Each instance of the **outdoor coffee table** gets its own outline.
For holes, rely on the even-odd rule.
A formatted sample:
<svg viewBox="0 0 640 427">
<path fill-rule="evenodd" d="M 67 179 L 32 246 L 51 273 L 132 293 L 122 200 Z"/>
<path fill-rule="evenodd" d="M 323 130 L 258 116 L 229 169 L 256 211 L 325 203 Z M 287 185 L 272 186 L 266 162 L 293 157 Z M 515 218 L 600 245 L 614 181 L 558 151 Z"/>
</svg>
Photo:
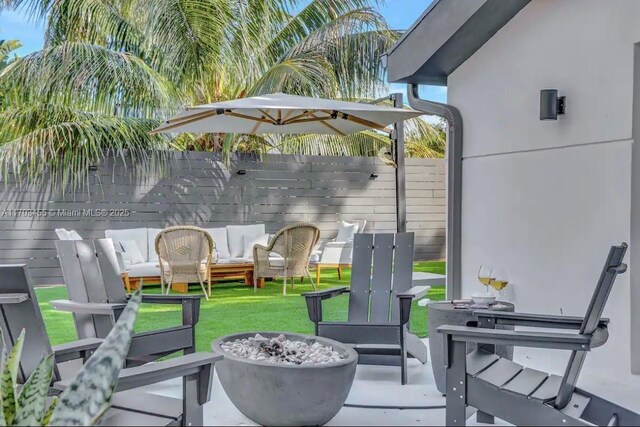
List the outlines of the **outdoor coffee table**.
<svg viewBox="0 0 640 427">
<path fill-rule="evenodd" d="M 220 264 L 212 264 L 210 268 L 210 275 L 212 284 L 218 281 L 232 279 L 242 279 L 247 286 L 253 286 L 254 272 L 254 263 L 227 263 L 229 264 L 222 263 Z M 127 292 L 138 289 L 143 284 L 160 284 L 160 276 L 152 276 L 131 278 L 127 273 L 123 273 L 123 279 Z M 183 293 L 188 293 L 188 283 L 176 283 L 172 284 L 171 289 L 176 292 Z M 264 278 L 259 278 L 257 284 L 259 288 L 264 288 L 265 284 Z M 207 293 L 211 294 L 211 288 L 209 288 Z"/>
<path fill-rule="evenodd" d="M 467 326 L 477 326 L 477 318 L 472 314 L 476 309 L 467 308 L 463 309 L 456 309 L 451 301 L 429 302 L 428 306 L 429 346 L 432 367 L 437 389 L 443 394 L 445 394 L 446 388 L 446 373 L 444 359 L 444 336 L 436 331 L 441 325 Z M 509 346 L 496 346 L 496 354 L 511 361 L 513 354 L 513 347 Z M 497 308 L 490 308 L 490 310 L 514 312 L 515 306 L 507 302 L 500 302 L 507 307 Z M 467 352 L 469 353 L 475 350 L 476 345 L 470 343 L 467 347 Z M 513 329 L 513 326 L 497 326 L 497 328 L 508 329 Z"/>
</svg>

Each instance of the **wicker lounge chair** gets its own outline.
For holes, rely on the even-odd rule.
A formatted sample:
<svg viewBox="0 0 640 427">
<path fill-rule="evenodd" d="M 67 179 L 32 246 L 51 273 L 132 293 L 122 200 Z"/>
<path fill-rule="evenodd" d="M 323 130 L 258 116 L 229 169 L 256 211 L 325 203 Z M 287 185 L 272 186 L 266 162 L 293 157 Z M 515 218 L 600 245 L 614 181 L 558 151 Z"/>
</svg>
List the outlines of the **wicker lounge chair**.
<svg viewBox="0 0 640 427">
<path fill-rule="evenodd" d="M 319 238 L 320 231 L 316 226 L 306 223 L 300 223 L 285 227 L 278 231 L 268 246 L 255 245 L 253 249 L 254 269 L 254 292 L 256 291 L 259 278 L 270 278 L 283 277 L 283 295 L 286 295 L 287 278 L 291 279 L 292 289 L 294 284 L 294 277 L 308 276 L 315 291 L 315 285 L 309 271 L 309 259 L 312 251 Z M 279 254 L 282 258 L 269 257 L 271 253 Z"/>
<path fill-rule="evenodd" d="M 164 294 L 164 284 L 167 284 L 166 294 L 168 294 L 173 283 L 184 283 L 199 282 L 207 300 L 210 298 L 204 283 L 206 279 L 210 290 L 210 269 L 214 247 L 214 242 L 210 234 L 202 228 L 190 226 L 176 226 L 164 229 L 157 236 L 155 242 L 155 248 L 158 255 L 161 274 L 161 288 Z"/>
</svg>

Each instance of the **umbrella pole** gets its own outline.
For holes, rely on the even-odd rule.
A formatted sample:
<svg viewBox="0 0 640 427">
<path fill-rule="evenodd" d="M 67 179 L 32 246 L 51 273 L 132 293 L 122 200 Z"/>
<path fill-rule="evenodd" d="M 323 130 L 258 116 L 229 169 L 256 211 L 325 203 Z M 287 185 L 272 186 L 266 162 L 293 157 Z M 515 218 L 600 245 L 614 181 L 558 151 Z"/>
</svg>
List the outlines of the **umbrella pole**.
<svg viewBox="0 0 640 427">
<path fill-rule="evenodd" d="M 396 164 L 395 175 L 395 188 L 397 232 L 406 232 L 407 213 L 406 204 L 406 181 L 405 168 L 404 145 L 404 124 L 402 121 L 394 123 L 394 129 L 391 135 L 392 139 L 392 151 L 394 160 Z M 390 95 L 390 97 L 396 108 L 403 108 L 403 93 L 395 93 Z"/>
</svg>

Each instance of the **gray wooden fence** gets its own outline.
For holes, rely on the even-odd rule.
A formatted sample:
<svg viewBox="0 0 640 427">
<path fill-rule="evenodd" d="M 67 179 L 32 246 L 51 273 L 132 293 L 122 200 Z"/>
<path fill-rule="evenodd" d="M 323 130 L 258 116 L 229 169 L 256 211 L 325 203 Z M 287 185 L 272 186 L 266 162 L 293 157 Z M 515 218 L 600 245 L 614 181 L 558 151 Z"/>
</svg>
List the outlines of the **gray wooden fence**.
<svg viewBox="0 0 640 427">
<path fill-rule="evenodd" d="M 394 169 L 381 163 L 378 158 L 275 155 L 269 155 L 260 160 L 249 156 L 235 157 L 226 165 L 217 154 L 190 152 L 186 153 L 171 153 L 162 170 L 152 171 L 140 179 L 134 178 L 132 165 L 120 159 L 110 159 L 89 174 L 88 183 L 83 189 L 62 194 L 52 191 L 48 185 L 27 187 L 17 184 L 10 175 L 0 190 L 0 263 L 28 263 L 38 284 L 63 283 L 54 245 L 56 239 L 55 228 L 75 229 L 85 238 L 104 238 L 104 230 L 143 227 L 162 227 L 179 224 L 190 224 L 211 227 L 247 223 L 265 223 L 268 232 L 272 233 L 285 225 L 301 221 L 311 222 L 320 226 L 322 239 L 334 237 L 338 220 L 367 219 L 369 231 L 395 231 Z M 444 256 L 445 236 L 445 221 L 444 160 L 407 159 L 407 192 L 408 230 L 416 232 L 416 260 L 440 259 Z"/>
</svg>

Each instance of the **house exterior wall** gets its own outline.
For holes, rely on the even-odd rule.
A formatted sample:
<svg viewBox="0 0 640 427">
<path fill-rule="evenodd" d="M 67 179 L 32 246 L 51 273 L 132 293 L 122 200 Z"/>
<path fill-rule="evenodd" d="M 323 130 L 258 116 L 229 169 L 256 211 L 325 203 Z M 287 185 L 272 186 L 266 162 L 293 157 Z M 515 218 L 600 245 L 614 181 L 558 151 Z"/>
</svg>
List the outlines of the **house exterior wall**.
<svg viewBox="0 0 640 427">
<path fill-rule="evenodd" d="M 482 289 L 476 279 L 478 267 L 485 263 L 509 268 L 512 285 L 504 294 L 516 304 L 518 311 L 573 315 L 583 315 L 596 282 L 609 246 L 630 239 L 632 124 L 634 44 L 640 41 L 640 2 L 632 0 L 535 0 L 528 5 L 478 51 L 449 77 L 448 102 L 461 110 L 464 127 L 462 218 L 462 289 L 465 297 Z M 619 278 L 604 314 L 612 319 L 609 343 L 589 356 L 586 367 L 591 373 L 624 378 L 631 372 L 630 277 L 629 273 Z M 567 99 L 567 114 L 554 121 L 539 121 L 539 91 L 546 88 L 557 88 Z M 551 361 L 547 358 L 541 362 L 544 367 L 560 370 L 564 360 Z"/>
</svg>

